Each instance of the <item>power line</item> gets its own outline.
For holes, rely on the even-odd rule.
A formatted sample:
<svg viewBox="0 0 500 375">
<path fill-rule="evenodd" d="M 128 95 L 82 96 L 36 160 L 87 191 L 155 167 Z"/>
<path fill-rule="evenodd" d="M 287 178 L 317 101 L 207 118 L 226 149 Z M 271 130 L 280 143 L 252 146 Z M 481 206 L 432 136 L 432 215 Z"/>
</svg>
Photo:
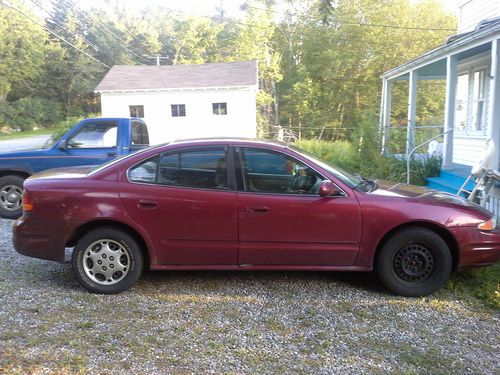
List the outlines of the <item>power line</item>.
<svg viewBox="0 0 500 375">
<path fill-rule="evenodd" d="M 10 4 L 4 1 L 5 0 L 0 0 L 0 5 L 13 10 L 19 13 L 24 16 L 30 20 L 35 24 L 41 27 L 57 38 L 64 42 L 85 55 L 91 59 L 99 63 L 107 68 L 111 67 L 94 57 L 57 34 L 44 25 L 39 23 L 34 19 L 30 16 L 22 11 L 14 7 Z"/>
<path fill-rule="evenodd" d="M 72 31 L 67 29 L 64 25 L 63 21 L 56 17 L 40 5 L 37 1 L 33 0 L 30 0 L 30 2 L 37 6 L 46 13 L 55 24 L 60 28 L 80 39 L 82 40 L 96 51 L 98 51 L 99 47 L 89 41 L 83 36 L 76 33 Z"/>
<path fill-rule="evenodd" d="M 109 37 L 110 35 L 117 40 L 119 45 L 129 53 L 139 58 L 143 62 L 145 61 L 141 55 L 135 52 L 124 44 L 128 43 L 114 33 L 109 27 L 103 23 L 98 23 L 85 13 L 80 11 L 75 5 L 74 10 L 81 18 L 85 18 L 88 22 L 95 26 L 96 28 Z M 60 1 L 67 6 L 74 6 L 68 3 L 67 0 Z M 51 0 L 52 6 L 56 6 L 55 0 Z M 136 50 L 140 53 L 142 51 Z"/>
<path fill-rule="evenodd" d="M 456 29 L 442 28 L 430 28 L 407 26 L 401 26 L 384 24 L 374 23 L 366 23 L 350 21 L 333 21 L 333 23 L 338 24 L 353 25 L 357 26 L 372 27 L 388 28 L 395 29 L 411 30 L 426 31 L 445 31 L 456 32 Z M 267 9 L 251 6 L 247 6 L 247 8 L 263 11 L 269 11 L 269 12 L 282 15 L 301 16 L 301 14 L 292 12 L 283 12 L 271 9 Z M 304 17 L 310 20 L 316 20 L 315 18 L 309 17 Z"/>
</svg>

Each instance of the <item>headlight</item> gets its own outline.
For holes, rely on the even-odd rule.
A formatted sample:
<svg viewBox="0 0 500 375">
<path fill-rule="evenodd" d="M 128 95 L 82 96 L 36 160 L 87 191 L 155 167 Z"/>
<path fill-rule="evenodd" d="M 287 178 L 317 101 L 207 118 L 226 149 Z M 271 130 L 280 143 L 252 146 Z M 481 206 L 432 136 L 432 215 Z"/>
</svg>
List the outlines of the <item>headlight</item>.
<svg viewBox="0 0 500 375">
<path fill-rule="evenodd" d="M 497 222 L 496 217 L 493 217 L 493 218 L 478 225 L 478 229 L 482 231 L 491 231 L 496 229 Z"/>
</svg>

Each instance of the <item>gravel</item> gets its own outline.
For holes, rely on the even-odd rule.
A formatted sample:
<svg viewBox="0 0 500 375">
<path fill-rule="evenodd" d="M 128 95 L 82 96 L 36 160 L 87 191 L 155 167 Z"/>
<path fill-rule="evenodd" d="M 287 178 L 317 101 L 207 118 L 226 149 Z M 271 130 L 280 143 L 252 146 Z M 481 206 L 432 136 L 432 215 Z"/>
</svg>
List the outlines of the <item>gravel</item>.
<svg viewBox="0 0 500 375">
<path fill-rule="evenodd" d="M 459 373 L 498 374 L 500 370 L 500 314 L 472 301 L 461 300 L 450 292 L 443 291 L 429 298 L 412 299 L 390 296 L 383 291 L 372 274 L 355 273 L 241 272 L 147 272 L 133 289 L 118 295 L 109 296 L 90 294 L 80 287 L 73 276 L 69 262 L 62 264 L 25 257 L 16 253 L 11 244 L 11 221 L 0 219 L 0 373 L 94 373 L 98 374 L 231 373 L 319 373 Z"/>
</svg>

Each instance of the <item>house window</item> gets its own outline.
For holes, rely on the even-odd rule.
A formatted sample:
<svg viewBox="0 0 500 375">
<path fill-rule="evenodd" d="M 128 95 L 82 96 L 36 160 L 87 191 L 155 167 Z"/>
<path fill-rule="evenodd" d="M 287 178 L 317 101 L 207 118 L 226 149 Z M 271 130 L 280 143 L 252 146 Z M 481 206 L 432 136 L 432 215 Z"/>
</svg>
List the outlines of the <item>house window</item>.
<svg viewBox="0 0 500 375">
<path fill-rule="evenodd" d="M 130 105 L 129 108 L 130 113 L 130 117 L 144 118 L 144 106 L 142 105 Z"/>
<path fill-rule="evenodd" d="M 463 134 L 472 135 L 483 135 L 486 129 L 485 125 L 486 99 L 486 68 L 476 69 L 470 69 L 458 75 L 457 83 L 456 100 L 455 125 L 455 130 Z"/>
<path fill-rule="evenodd" d="M 171 107 L 171 113 L 172 117 L 185 117 L 186 115 L 186 111 L 185 104 L 172 104 Z"/>
<path fill-rule="evenodd" d="M 227 115 L 227 103 L 223 102 L 225 103 L 214 103 L 212 104 L 213 110 L 213 114 L 216 115 Z"/>
</svg>

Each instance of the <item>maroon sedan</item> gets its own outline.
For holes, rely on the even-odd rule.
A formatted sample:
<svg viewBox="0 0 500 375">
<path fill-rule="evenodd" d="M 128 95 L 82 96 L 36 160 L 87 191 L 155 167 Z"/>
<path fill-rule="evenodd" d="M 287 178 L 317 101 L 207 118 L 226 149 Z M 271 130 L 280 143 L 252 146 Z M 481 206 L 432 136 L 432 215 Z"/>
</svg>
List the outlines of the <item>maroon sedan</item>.
<svg viewBox="0 0 500 375">
<path fill-rule="evenodd" d="M 222 139 L 212 140 L 182 141 L 147 149 L 100 166 L 47 171 L 26 180 L 23 201 L 24 215 L 14 224 L 14 246 L 18 252 L 27 256 L 63 262 L 65 247 L 74 247 L 72 264 L 77 279 L 88 290 L 99 293 L 116 293 L 126 290 L 136 283 L 145 267 L 155 270 L 295 270 L 376 271 L 389 292 L 407 296 L 418 296 L 433 293 L 445 283 L 453 269 L 491 264 L 500 259 L 500 232 L 490 212 L 459 197 L 418 187 L 401 184 L 381 186 L 328 165 L 290 146 L 262 141 Z"/>
</svg>

